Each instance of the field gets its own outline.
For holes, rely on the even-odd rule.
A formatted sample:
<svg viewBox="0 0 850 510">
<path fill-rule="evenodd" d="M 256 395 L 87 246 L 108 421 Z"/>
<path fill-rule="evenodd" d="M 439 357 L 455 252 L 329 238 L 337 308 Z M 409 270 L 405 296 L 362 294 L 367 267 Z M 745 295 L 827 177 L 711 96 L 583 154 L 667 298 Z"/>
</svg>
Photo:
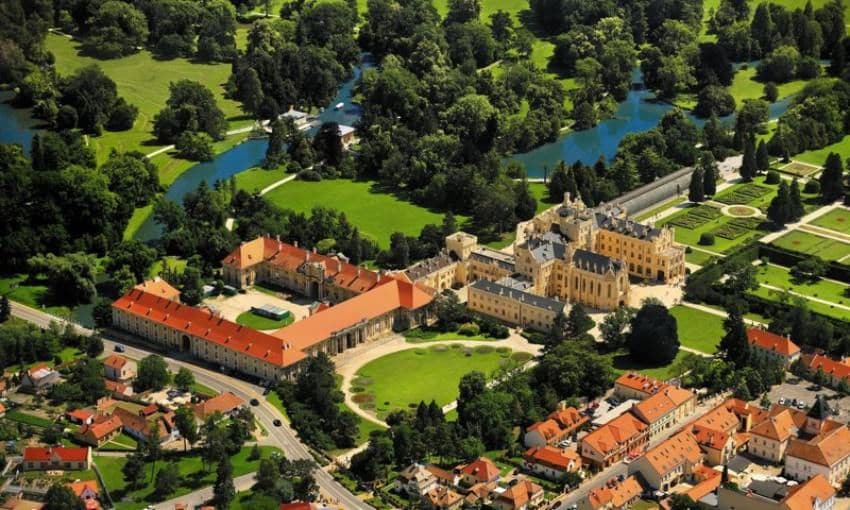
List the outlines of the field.
<svg viewBox="0 0 850 510">
<path fill-rule="evenodd" d="M 824 164 L 828 155 L 833 152 L 838 153 L 844 162 L 850 155 L 850 136 L 845 136 L 842 140 L 820 149 L 816 149 L 804 152 L 792 157 L 795 159 L 807 163 L 820 166 Z"/>
<path fill-rule="evenodd" d="M 246 311 L 238 316 L 236 320 L 237 323 L 257 330 L 272 330 L 281 328 L 290 324 L 295 320 L 291 313 L 284 320 L 276 320 L 257 315 L 250 311 Z"/>
<path fill-rule="evenodd" d="M 141 510 L 154 501 L 153 496 L 153 483 L 150 476 L 151 466 L 147 464 L 145 484 L 142 488 L 132 491 L 127 490 L 122 470 L 127 458 L 118 457 L 94 456 L 94 460 L 114 501 L 116 510 Z M 177 497 L 214 483 L 216 475 L 215 466 L 209 467 L 208 471 L 204 473 L 202 459 L 196 455 L 178 457 L 177 464 L 181 477 L 181 485 L 169 498 Z M 259 464 L 259 460 L 248 461 L 248 457 L 252 447 L 244 447 L 240 452 L 230 458 L 233 470 L 233 478 L 255 471 Z M 267 458 L 279 450 L 273 447 L 260 446 L 262 458 Z M 160 469 L 166 465 L 166 460 L 157 461 L 156 469 Z"/>
<path fill-rule="evenodd" d="M 256 191 L 260 191 L 266 187 L 288 176 L 284 170 L 279 169 L 273 170 L 267 170 L 260 168 L 253 168 L 239 173 L 235 175 L 237 189 L 244 190 L 250 193 Z"/>
<path fill-rule="evenodd" d="M 353 389 L 361 390 L 354 398 L 364 408 L 374 412 L 381 419 L 394 410 L 414 407 L 422 400 L 429 402 L 433 399 L 440 405 L 446 405 L 457 398 L 458 383 L 463 375 L 476 369 L 489 376 L 497 368 L 505 363 L 509 356 L 509 351 L 501 352 L 485 345 L 474 348 L 465 348 L 455 344 L 451 346 L 437 345 L 427 348 L 414 348 L 387 355 L 362 366 L 352 384 Z"/>
<path fill-rule="evenodd" d="M 267 199 L 280 208 L 309 213 L 311 209 L 321 206 L 333 208 L 345 213 L 349 222 L 359 228 L 361 234 L 375 240 L 383 248 L 388 247 L 390 235 L 397 231 L 416 237 L 425 224 L 441 224 L 444 215 L 413 204 L 390 194 L 381 192 L 372 181 L 328 180 L 320 182 L 309 182 L 296 180 L 283 185 L 264 195 Z M 461 225 L 465 218 L 458 217 L 458 221 Z"/>
<path fill-rule="evenodd" d="M 742 219 L 729 217 L 721 214 L 719 209 L 706 205 L 701 205 L 686 209 L 660 221 L 660 225 L 667 224 L 675 227 L 675 241 L 694 247 L 692 257 L 697 252 L 697 248 L 717 253 L 724 253 L 731 250 L 750 239 L 760 237 L 767 233 L 756 229 L 742 231 L 735 227 Z M 701 234 L 710 232 L 715 234 L 715 244 L 708 246 L 701 246 L 699 242 Z M 736 222 L 733 226 L 732 222 Z"/>
<path fill-rule="evenodd" d="M 49 33 L 46 40 L 47 49 L 55 55 L 57 72 L 64 76 L 71 74 L 74 70 L 92 64 L 97 64 L 116 82 L 119 95 L 139 108 L 139 115 L 132 130 L 120 132 L 106 132 L 101 136 L 92 140 L 100 163 L 104 161 L 113 147 L 119 151 L 136 150 L 148 153 L 160 147 L 153 139 L 151 132 L 153 118 L 164 106 L 169 93 L 169 82 L 188 79 L 200 82 L 212 90 L 232 126 L 251 124 L 250 120 L 243 116 L 237 102 L 224 98 L 224 85 L 231 73 L 230 64 L 197 64 L 184 59 L 164 61 L 156 60 L 149 52 L 143 51 L 120 59 L 101 60 L 81 55 L 76 43 L 65 37 Z M 153 161 L 160 164 L 159 157 Z"/>
<path fill-rule="evenodd" d="M 846 234 L 850 234 L 850 211 L 843 209 L 834 209 L 834 210 L 822 216 L 811 222 L 811 224 Z"/>
<path fill-rule="evenodd" d="M 708 354 L 713 354 L 722 337 L 724 336 L 723 321 L 722 317 L 692 308 L 680 305 L 670 309 L 671 313 L 677 320 L 679 339 L 682 345 Z"/>
<path fill-rule="evenodd" d="M 822 237 L 806 232 L 795 230 L 774 240 L 772 244 L 785 249 L 807 254 L 816 255 L 825 260 L 829 261 L 833 261 L 841 259 L 846 256 L 850 255 L 850 245 L 842 242 Z"/>
</svg>

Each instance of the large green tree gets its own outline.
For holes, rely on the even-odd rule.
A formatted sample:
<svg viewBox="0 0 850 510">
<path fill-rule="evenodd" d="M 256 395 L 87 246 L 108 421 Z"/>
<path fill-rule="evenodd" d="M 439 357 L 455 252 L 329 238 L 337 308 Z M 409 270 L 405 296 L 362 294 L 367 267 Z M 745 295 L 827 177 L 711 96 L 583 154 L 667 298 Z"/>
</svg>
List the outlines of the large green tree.
<svg viewBox="0 0 850 510">
<path fill-rule="evenodd" d="M 832 152 L 827 156 L 824 166 L 824 170 L 819 177 L 821 198 L 824 203 L 831 203 L 844 195 L 844 165 L 839 154 Z"/>
<path fill-rule="evenodd" d="M 671 315 L 665 306 L 655 303 L 647 303 L 640 308 L 631 323 L 631 329 L 628 339 L 630 357 L 636 361 L 656 366 L 668 364 L 674 360 L 680 347 L 676 318 Z"/>
</svg>

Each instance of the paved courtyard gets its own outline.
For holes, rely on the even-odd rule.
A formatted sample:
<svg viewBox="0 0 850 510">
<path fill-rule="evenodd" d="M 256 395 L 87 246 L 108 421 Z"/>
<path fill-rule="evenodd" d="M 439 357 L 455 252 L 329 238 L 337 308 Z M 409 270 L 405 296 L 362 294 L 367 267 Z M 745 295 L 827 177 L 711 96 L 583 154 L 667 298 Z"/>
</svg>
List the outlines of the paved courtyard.
<svg viewBox="0 0 850 510">
<path fill-rule="evenodd" d="M 784 398 L 789 401 L 786 405 L 790 406 L 793 399 L 802 400 L 807 409 L 813 404 L 818 394 L 823 394 L 826 398 L 828 403 L 832 408 L 837 410 L 838 414 L 833 416 L 834 420 L 844 423 L 850 423 L 850 396 L 843 397 L 835 391 L 825 387 L 821 387 L 819 391 L 814 383 L 801 379 L 794 375 L 789 373 L 786 377 L 786 382 L 780 385 L 774 386 L 768 394 L 771 403 L 778 403 L 780 398 Z M 758 403 L 757 399 L 754 403 Z"/>
<path fill-rule="evenodd" d="M 214 307 L 225 319 L 233 321 L 243 312 L 250 311 L 253 306 L 257 307 L 267 304 L 273 305 L 291 311 L 296 321 L 309 316 L 309 305 L 313 302 L 298 295 L 279 293 L 275 296 L 253 289 L 247 289 L 246 293 L 232 296 L 216 296 L 204 300 L 204 304 Z"/>
</svg>

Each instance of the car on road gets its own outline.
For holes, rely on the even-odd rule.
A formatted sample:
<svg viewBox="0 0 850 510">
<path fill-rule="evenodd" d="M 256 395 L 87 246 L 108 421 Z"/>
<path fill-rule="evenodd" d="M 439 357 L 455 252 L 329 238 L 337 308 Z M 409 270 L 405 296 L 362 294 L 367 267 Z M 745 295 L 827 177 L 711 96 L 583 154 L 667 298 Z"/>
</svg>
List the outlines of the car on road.
<svg viewBox="0 0 850 510">
<path fill-rule="evenodd" d="M 804 401 L 803 400 L 799 400 L 797 403 L 797 408 L 802 410 L 806 408 L 806 405 Z"/>
<path fill-rule="evenodd" d="M 121 353 L 125 352 L 125 347 L 121 344 L 116 344 L 114 347 L 114 351 L 117 352 Z"/>
<path fill-rule="evenodd" d="M 259 403 L 258 399 L 254 398 L 253 397 L 250 401 L 251 406 L 258 406 L 259 404 Z"/>
<path fill-rule="evenodd" d="M 779 405 L 786 405 L 786 399 L 783 397 L 779 399 L 778 402 Z"/>
<path fill-rule="evenodd" d="M 276 427 L 280 427 L 282 424 L 282 422 L 278 419 L 274 419 L 273 421 L 273 425 Z"/>
</svg>

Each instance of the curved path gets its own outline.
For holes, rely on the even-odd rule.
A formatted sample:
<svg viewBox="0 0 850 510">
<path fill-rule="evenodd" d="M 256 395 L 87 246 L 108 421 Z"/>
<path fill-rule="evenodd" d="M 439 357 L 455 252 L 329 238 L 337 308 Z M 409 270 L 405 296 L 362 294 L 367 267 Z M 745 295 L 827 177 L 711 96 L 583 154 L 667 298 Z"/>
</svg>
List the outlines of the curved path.
<svg viewBox="0 0 850 510">
<path fill-rule="evenodd" d="M 487 341 L 473 340 L 452 340 L 411 343 L 399 335 L 395 335 L 389 340 L 358 352 L 353 352 L 351 356 L 336 359 L 336 370 L 342 377 L 341 388 L 343 392 L 346 405 L 356 414 L 362 418 L 376 424 L 387 427 L 386 423 L 370 413 L 360 408 L 358 404 L 352 400 L 353 395 L 350 391 L 351 382 L 356 376 L 357 371 L 369 362 L 393 353 L 418 348 L 428 347 L 436 345 L 446 345 L 457 344 L 469 347 L 475 347 L 485 345 L 495 348 L 506 347 L 515 352 L 525 352 L 537 355 L 543 346 L 530 343 L 523 337 L 513 332 L 508 339 Z M 444 408 L 452 409 L 454 402 L 447 404 Z"/>
</svg>

